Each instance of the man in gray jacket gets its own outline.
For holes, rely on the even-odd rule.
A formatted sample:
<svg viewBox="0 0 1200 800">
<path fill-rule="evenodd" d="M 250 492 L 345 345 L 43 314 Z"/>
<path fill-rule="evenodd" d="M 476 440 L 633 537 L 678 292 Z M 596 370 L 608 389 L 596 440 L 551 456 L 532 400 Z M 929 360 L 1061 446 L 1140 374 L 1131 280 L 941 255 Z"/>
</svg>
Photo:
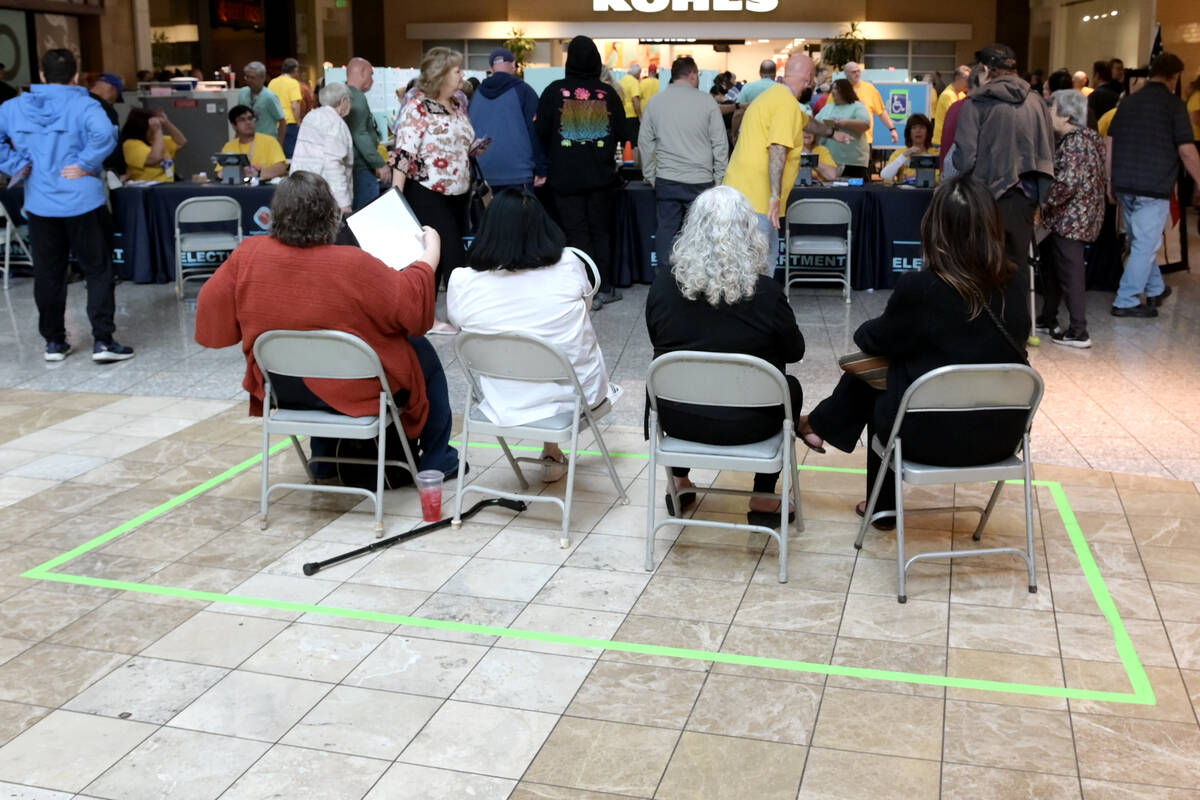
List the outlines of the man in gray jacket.
<svg viewBox="0 0 1200 800">
<path fill-rule="evenodd" d="M 1048 191 L 1053 179 L 1054 137 L 1049 107 L 1016 72 L 1016 59 L 1012 49 L 1002 44 L 993 44 L 976 53 L 977 61 L 986 68 L 980 86 L 968 96 L 960 113 L 954 138 L 953 164 L 957 173 L 971 173 L 987 185 L 997 200 L 1005 226 L 1007 257 L 1023 269 L 1027 269 L 1035 210 Z"/>
<path fill-rule="evenodd" d="M 698 91 L 699 73 L 696 62 L 689 56 L 676 58 L 672 66 L 671 82 L 644 111 L 638 141 L 644 178 L 655 189 L 657 221 L 656 248 L 658 269 L 666 266 L 676 236 L 689 206 L 699 194 L 723 181 L 728 159 L 728 142 L 719 107 L 709 93 Z"/>
</svg>

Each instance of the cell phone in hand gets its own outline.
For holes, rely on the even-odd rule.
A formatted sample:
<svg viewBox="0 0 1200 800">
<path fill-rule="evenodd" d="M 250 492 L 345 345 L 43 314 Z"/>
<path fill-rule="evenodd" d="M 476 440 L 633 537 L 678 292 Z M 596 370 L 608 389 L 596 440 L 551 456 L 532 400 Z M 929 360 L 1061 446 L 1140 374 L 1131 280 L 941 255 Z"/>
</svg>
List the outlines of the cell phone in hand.
<svg viewBox="0 0 1200 800">
<path fill-rule="evenodd" d="M 492 142 L 493 141 L 492 137 L 484 137 L 486 138 L 476 139 L 471 145 L 468 152 L 471 157 L 477 157 L 485 152 Z"/>
</svg>

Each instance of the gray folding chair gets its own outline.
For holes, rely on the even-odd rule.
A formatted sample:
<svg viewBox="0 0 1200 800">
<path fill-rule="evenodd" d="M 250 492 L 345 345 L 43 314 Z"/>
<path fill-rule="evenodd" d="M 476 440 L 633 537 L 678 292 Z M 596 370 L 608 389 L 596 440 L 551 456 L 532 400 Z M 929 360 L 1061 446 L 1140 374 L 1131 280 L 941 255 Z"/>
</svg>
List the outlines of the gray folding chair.
<svg viewBox="0 0 1200 800">
<path fill-rule="evenodd" d="M 204 281 L 221 265 L 215 264 L 185 267 L 183 259 L 186 252 L 232 251 L 237 248 L 242 239 L 242 210 L 236 199 L 226 196 L 193 197 L 184 201 L 176 208 L 174 225 L 176 262 L 175 266 L 176 292 L 180 299 L 184 298 L 185 284 L 189 281 Z M 237 231 L 224 230 L 187 231 L 182 228 L 186 225 L 210 225 L 220 223 L 234 223 Z"/>
<path fill-rule="evenodd" d="M 262 529 L 267 529 L 269 496 L 277 489 L 286 489 L 366 496 L 373 501 L 375 508 L 375 531 L 377 539 L 383 532 L 382 514 L 385 466 L 399 466 L 415 477 L 417 468 L 400 420 L 400 410 L 396 405 L 382 365 L 375 351 L 359 337 L 340 331 L 299 331 L 275 330 L 261 334 L 254 342 L 253 353 L 264 379 L 262 484 L 261 499 Z M 294 377 L 329 379 L 376 379 L 380 386 L 378 415 L 352 417 L 334 412 L 280 408 L 269 374 Z M 314 462 L 335 462 L 377 465 L 376 491 L 354 487 L 269 482 L 270 435 L 274 435 L 288 435 L 311 481 L 314 477 L 310 465 Z M 377 439 L 378 455 L 376 459 L 342 458 L 327 456 L 307 458 L 296 437 L 302 436 L 353 439 Z M 403 449 L 404 461 L 386 460 L 386 431 L 389 419 L 396 426 Z"/>
<path fill-rule="evenodd" d="M 592 258 L 587 253 L 580 249 L 572 246 L 568 246 L 563 250 L 572 252 L 583 261 L 588 269 L 591 287 L 590 291 L 584 295 L 584 299 L 586 307 L 590 308 L 591 302 L 594 296 L 599 289 L 601 281 L 600 273 L 597 266 Z"/>
<path fill-rule="evenodd" d="M 562 512 L 561 547 L 570 547 L 569 527 L 576 471 L 579 432 L 592 429 L 613 483 L 623 504 L 630 503 L 596 422 L 612 409 L 607 398 L 595 408 L 589 407 L 571 362 L 557 347 L 524 333 L 481 334 L 464 330 L 455 338 L 456 355 L 467 376 L 467 396 L 463 418 L 462 453 L 466 453 L 473 434 L 495 436 L 522 489 L 530 489 L 518 463 L 540 464 L 540 459 L 513 456 L 506 439 L 510 438 L 569 444 L 569 454 L 565 501 L 553 496 L 515 494 L 476 484 L 464 485 L 463 463 L 466 458 L 460 458 L 458 484 L 454 506 L 453 527 L 460 527 L 464 495 L 471 492 L 516 500 L 556 504 Z M 484 397 L 478 383 L 479 377 L 532 382 L 554 382 L 572 387 L 574 395 L 574 410 L 518 426 L 497 425 L 489 420 L 477 404 Z"/>
<path fill-rule="evenodd" d="M 860 550 L 872 517 L 889 464 L 896 477 L 895 487 L 898 584 L 898 601 L 906 603 L 906 572 L 916 561 L 1004 554 L 1019 555 L 1027 565 L 1029 592 L 1036 592 L 1030 446 L 1030 428 L 1044 390 L 1042 377 L 1030 367 L 1019 364 L 972 364 L 947 366 L 927 372 L 911 385 L 904 395 L 891 432 L 885 445 L 875 436 L 869 446 L 881 457 L 882 466 L 873 486 L 855 544 Z M 1022 438 L 1013 456 L 1000 462 L 964 467 L 945 467 L 918 463 L 904 458 L 901 437 L 902 426 L 908 416 L 929 413 L 977 413 L 984 411 L 1019 411 L 1027 414 Z M 904 522 L 906 514 L 972 511 L 982 514 L 972 539 L 979 541 L 1006 480 L 1021 480 L 1024 486 L 1027 550 L 1006 547 L 923 553 L 905 559 Z M 997 482 L 986 507 L 968 506 L 904 509 L 903 484 L 924 485 L 992 481 Z"/>
<path fill-rule="evenodd" d="M 786 250 L 785 271 L 785 293 L 789 291 L 793 283 L 838 282 L 842 284 L 845 302 L 850 303 L 852 247 L 852 212 L 847 204 L 839 200 L 827 198 L 799 199 L 788 206 L 785 217 Z M 793 267 L 794 259 L 802 256 L 821 256 L 844 257 L 844 270 L 820 267 Z M 845 226 L 845 236 L 792 234 L 792 225 L 799 226 Z"/>
<path fill-rule="evenodd" d="M 33 261 L 30 248 L 20 229 L 9 216 L 5 208 L 0 204 L 0 216 L 3 216 L 5 227 L 4 236 L 3 287 L 4 291 L 8 291 L 12 264 L 32 265 Z"/>
<path fill-rule="evenodd" d="M 784 375 L 766 361 L 749 355 L 677 350 L 653 360 L 645 381 L 650 407 L 650 450 L 646 545 L 646 570 L 653 570 L 654 541 L 658 529 L 670 525 L 734 529 L 768 534 L 777 540 L 779 547 L 779 583 L 787 582 L 789 495 L 794 503 L 797 530 L 804 530 L 799 487 L 796 474 L 795 438 L 790 394 Z M 682 507 L 671 472 L 671 467 L 770 473 L 782 472 L 782 486 L 779 494 L 710 487 L 696 487 L 695 492 L 777 498 L 781 502 L 779 528 L 670 517 L 655 523 L 656 469 L 660 465 L 666 469 L 668 489 L 675 510 Z M 665 435 L 658 424 L 658 405 L 661 400 L 705 406 L 760 407 L 783 406 L 784 419 L 779 433 L 764 441 L 746 445 L 720 446 L 693 442 Z"/>
</svg>

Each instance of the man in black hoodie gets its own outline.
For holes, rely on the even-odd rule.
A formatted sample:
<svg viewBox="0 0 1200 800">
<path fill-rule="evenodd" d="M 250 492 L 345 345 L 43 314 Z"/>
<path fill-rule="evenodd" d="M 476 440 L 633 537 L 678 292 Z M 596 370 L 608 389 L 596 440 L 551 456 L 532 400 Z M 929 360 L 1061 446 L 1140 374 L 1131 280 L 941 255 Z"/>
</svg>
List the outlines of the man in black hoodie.
<svg viewBox="0 0 1200 800">
<path fill-rule="evenodd" d="M 971 173 L 987 185 L 997 200 L 1004 223 L 1007 255 L 1023 272 L 1027 271 L 1035 210 L 1048 191 L 1054 175 L 1054 137 L 1049 107 L 1017 73 L 1015 53 L 1006 45 L 994 44 L 976 53 L 977 60 L 986 68 L 982 82 L 966 99 L 958 120 L 954 141 L 953 165 L 957 173 Z"/>
<path fill-rule="evenodd" d="M 593 303 L 594 309 L 622 298 L 613 285 L 613 220 L 618 180 L 615 157 L 617 143 L 625 138 L 625 116 L 622 101 L 612 87 L 600 80 L 602 60 L 593 40 L 579 35 L 570 42 L 565 68 L 565 78 L 551 83 L 541 94 L 537 114 L 536 129 L 548 159 L 548 179 L 569 244 L 584 250 L 595 262 L 601 274 L 601 285 Z"/>
<path fill-rule="evenodd" d="M 509 49 L 499 48 L 491 52 L 490 62 L 493 74 L 484 80 L 471 99 L 470 116 L 477 138 L 492 138 L 489 148 L 477 158 L 485 179 L 494 191 L 504 187 L 531 188 L 544 184 L 547 168 L 541 142 L 534 127 L 539 97 L 516 73 L 515 56 Z"/>
</svg>

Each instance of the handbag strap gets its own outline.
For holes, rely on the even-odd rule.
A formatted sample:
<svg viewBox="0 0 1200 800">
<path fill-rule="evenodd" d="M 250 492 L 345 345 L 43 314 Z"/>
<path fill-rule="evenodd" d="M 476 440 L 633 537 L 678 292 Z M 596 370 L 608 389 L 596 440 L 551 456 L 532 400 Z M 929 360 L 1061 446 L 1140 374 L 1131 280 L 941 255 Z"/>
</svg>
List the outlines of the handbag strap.
<svg viewBox="0 0 1200 800">
<path fill-rule="evenodd" d="M 1026 349 L 1021 347 L 1004 325 L 1002 321 L 991 307 L 990 300 L 982 305 L 984 309 L 996 328 L 1002 335 L 1005 340 L 1019 356 L 1022 364 L 1029 365 Z"/>
</svg>

